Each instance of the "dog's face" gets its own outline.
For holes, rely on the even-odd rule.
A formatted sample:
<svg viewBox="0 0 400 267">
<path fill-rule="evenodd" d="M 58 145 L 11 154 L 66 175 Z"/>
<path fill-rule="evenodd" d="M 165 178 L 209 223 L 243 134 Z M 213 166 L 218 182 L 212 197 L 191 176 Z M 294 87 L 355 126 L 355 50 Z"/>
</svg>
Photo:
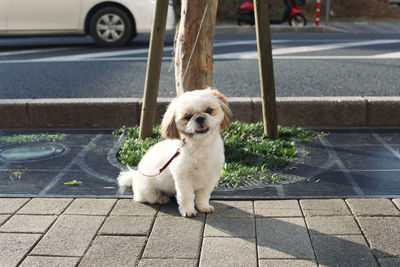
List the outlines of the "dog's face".
<svg viewBox="0 0 400 267">
<path fill-rule="evenodd" d="M 174 139 L 188 138 L 201 139 L 205 138 L 227 127 L 230 122 L 230 112 L 226 98 L 216 90 L 209 89 L 187 92 L 173 100 L 169 106 L 164 116 L 161 126 L 161 130 L 162 134 L 165 138 Z"/>
</svg>

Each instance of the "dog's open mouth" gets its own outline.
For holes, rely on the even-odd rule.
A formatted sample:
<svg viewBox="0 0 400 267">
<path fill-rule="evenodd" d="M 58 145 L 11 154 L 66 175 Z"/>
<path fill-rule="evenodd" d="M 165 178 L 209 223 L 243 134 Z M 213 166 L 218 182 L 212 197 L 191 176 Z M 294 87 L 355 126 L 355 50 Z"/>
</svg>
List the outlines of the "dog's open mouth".
<svg viewBox="0 0 400 267">
<path fill-rule="evenodd" d="M 197 134 L 198 133 L 203 134 L 208 132 L 209 130 L 210 129 L 206 126 L 205 126 L 198 128 L 195 130 Z"/>
</svg>

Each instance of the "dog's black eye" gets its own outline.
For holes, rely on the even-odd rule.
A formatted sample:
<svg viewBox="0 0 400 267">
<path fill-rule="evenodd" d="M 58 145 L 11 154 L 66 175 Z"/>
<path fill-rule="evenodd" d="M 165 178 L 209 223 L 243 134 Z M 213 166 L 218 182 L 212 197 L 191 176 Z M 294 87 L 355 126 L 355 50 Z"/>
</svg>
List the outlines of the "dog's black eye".
<svg viewBox="0 0 400 267">
<path fill-rule="evenodd" d="M 186 114 L 188 115 L 185 115 L 184 119 L 188 121 L 192 118 L 192 115 L 190 114 Z"/>
<path fill-rule="evenodd" d="M 212 114 L 213 110 L 212 108 L 207 108 L 206 111 L 207 112 L 205 113 Z"/>
</svg>

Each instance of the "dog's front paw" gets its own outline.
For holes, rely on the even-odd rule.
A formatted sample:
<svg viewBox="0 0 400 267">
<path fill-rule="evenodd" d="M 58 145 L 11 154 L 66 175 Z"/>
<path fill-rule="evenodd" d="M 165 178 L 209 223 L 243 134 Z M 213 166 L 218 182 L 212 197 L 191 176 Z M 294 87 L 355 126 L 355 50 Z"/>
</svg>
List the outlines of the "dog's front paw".
<svg viewBox="0 0 400 267">
<path fill-rule="evenodd" d="M 196 216 L 198 212 L 194 209 L 184 210 L 185 209 L 180 209 L 180 214 L 181 212 L 182 217 L 194 217 Z"/>
<path fill-rule="evenodd" d="M 210 205 L 206 205 L 208 206 L 198 207 L 198 208 L 200 212 L 207 213 L 212 213 L 214 211 L 214 207 Z"/>
</svg>

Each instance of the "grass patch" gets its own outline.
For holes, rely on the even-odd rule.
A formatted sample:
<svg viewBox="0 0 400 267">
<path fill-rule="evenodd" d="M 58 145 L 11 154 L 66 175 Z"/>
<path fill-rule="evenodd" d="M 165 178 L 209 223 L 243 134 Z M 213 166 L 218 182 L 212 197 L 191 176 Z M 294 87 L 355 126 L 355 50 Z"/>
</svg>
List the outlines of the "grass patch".
<svg viewBox="0 0 400 267">
<path fill-rule="evenodd" d="M 265 137 L 263 133 L 263 123 L 257 123 L 253 124 L 238 122 L 234 122 L 221 134 L 224 140 L 226 153 L 226 162 L 222 171 L 218 187 L 222 187 L 231 186 L 236 187 L 241 186 L 246 179 L 253 179 L 270 183 L 275 183 L 285 178 L 271 172 L 282 169 L 295 160 L 297 156 L 298 152 L 295 139 L 305 144 L 310 144 L 317 133 L 313 131 L 299 128 L 279 127 L 279 139 L 273 140 Z M 138 137 L 140 128 L 136 126 L 132 128 L 122 128 L 114 132 L 115 136 L 126 135 L 126 139 L 122 144 L 118 153 L 117 158 L 121 163 L 135 168 L 144 154 L 150 147 L 161 140 L 159 133 L 159 126 L 154 127 L 154 135 L 141 141 Z"/>
<path fill-rule="evenodd" d="M 66 134 L 62 134 L 58 133 L 56 134 L 31 134 L 27 135 L 23 134 L 8 136 L 0 136 L 0 144 L 4 145 L 4 144 L 8 145 L 13 144 L 18 144 L 36 142 L 45 141 L 49 142 L 53 142 L 57 141 L 64 140 L 66 136 Z"/>
</svg>

